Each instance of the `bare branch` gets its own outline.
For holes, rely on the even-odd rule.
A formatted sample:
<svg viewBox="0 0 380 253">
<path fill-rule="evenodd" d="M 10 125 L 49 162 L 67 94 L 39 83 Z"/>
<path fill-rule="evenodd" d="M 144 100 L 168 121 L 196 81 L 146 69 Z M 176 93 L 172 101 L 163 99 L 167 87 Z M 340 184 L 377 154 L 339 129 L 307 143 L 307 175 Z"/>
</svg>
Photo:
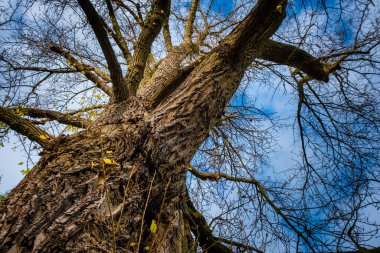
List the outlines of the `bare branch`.
<svg viewBox="0 0 380 253">
<path fill-rule="evenodd" d="M 199 0 L 192 0 L 192 1 L 189 13 L 186 21 L 184 35 L 184 42 L 187 44 L 191 44 L 191 37 L 192 37 L 194 21 L 196 16 L 197 9 L 199 4 Z"/>
<path fill-rule="evenodd" d="M 143 25 L 143 21 L 140 10 L 139 11 L 139 6 L 137 3 L 136 6 L 138 14 L 138 15 L 127 5 L 121 0 L 111 0 L 121 7 L 127 10 L 137 22 L 141 25 Z"/>
<path fill-rule="evenodd" d="M 169 20 L 168 18 L 164 20 L 163 27 L 163 33 L 165 44 L 165 46 L 168 52 L 171 51 L 172 47 L 173 47 L 171 37 L 169 25 Z"/>
<path fill-rule="evenodd" d="M 147 16 L 137 42 L 132 59 L 130 63 L 129 71 L 126 76 L 127 84 L 128 82 L 129 92 L 132 96 L 136 95 L 137 90 L 140 82 L 142 80 L 146 64 L 146 61 L 151 50 L 151 47 L 153 42 L 159 33 L 163 24 L 165 19 L 169 16 L 170 8 L 170 0 L 155 0 L 152 7 Z"/>
<path fill-rule="evenodd" d="M 9 109 L 3 108 L 5 107 L 0 107 L 0 120 L 9 126 L 13 130 L 20 134 L 25 136 L 31 140 L 36 142 L 44 148 L 48 148 L 50 141 L 53 137 L 43 130 L 30 122 L 29 121 L 18 116 Z"/>
<path fill-rule="evenodd" d="M 187 217 L 190 224 L 190 228 L 193 233 L 199 238 L 199 243 L 202 248 L 206 252 L 211 253 L 215 253 L 232 252 L 230 248 L 226 246 L 221 242 L 236 246 L 236 247 L 257 252 L 261 253 L 263 252 L 252 246 L 240 243 L 222 238 L 216 237 L 213 235 L 211 230 L 205 218 L 201 213 L 197 211 L 186 190 L 186 204 L 187 208 L 185 210 L 185 214 Z"/>
<path fill-rule="evenodd" d="M 264 251 L 262 251 L 252 246 L 235 241 L 219 237 L 216 237 L 216 239 L 223 243 L 235 246 L 240 249 L 243 249 L 260 253 Z"/>
<path fill-rule="evenodd" d="M 74 115 L 76 114 L 85 112 L 94 110 L 99 109 L 105 108 L 106 105 L 104 104 L 95 104 L 97 105 L 93 105 L 89 107 L 83 108 L 76 110 L 65 113 L 69 115 Z"/>
<path fill-rule="evenodd" d="M 108 75 L 105 74 L 96 68 L 89 65 L 80 63 L 79 61 L 68 52 L 59 46 L 57 45 L 51 45 L 50 48 L 52 51 L 61 55 L 66 59 L 68 64 L 72 66 L 77 70 L 79 71 L 91 81 L 98 87 L 106 93 L 107 95 L 112 96 L 112 93 L 111 89 L 104 80 L 101 79 L 91 72 L 93 70 L 104 78 L 107 78 Z"/>
<path fill-rule="evenodd" d="M 244 66 L 248 66 L 252 60 L 251 56 L 247 52 L 259 50 L 258 43 L 261 43 L 267 40 L 278 28 L 284 18 L 285 18 L 287 1 L 278 0 L 274 1 L 266 1 L 262 0 L 257 2 L 255 6 L 233 31 L 225 38 L 221 44 L 229 47 L 232 52 L 239 54 L 234 57 L 242 57 Z"/>
<path fill-rule="evenodd" d="M 205 173 L 197 171 L 195 168 L 188 166 L 188 170 L 194 175 L 204 180 L 204 179 L 215 181 L 219 180 L 221 177 L 231 181 L 249 183 L 255 185 L 257 190 L 265 200 L 273 209 L 289 226 L 292 230 L 306 242 L 310 249 L 314 252 L 313 248 L 309 241 L 294 225 L 282 210 L 278 207 L 276 205 L 270 198 L 267 193 L 265 189 L 260 182 L 253 178 L 249 179 L 241 178 L 236 178 L 229 176 L 224 173 Z M 248 171 L 248 169 L 243 162 L 238 152 L 230 145 L 233 151 L 238 157 L 242 166 Z"/>
<path fill-rule="evenodd" d="M 82 118 L 59 112 L 50 110 L 46 110 L 31 108 L 12 108 L 12 110 L 16 110 L 20 112 L 24 115 L 29 116 L 35 118 L 47 118 L 49 119 L 58 121 L 58 122 L 63 124 L 70 125 L 80 128 L 87 128 L 90 124 L 91 122 Z"/>
<path fill-rule="evenodd" d="M 257 57 L 266 60 L 281 64 L 288 65 L 296 68 L 304 72 L 315 79 L 321 81 L 327 82 L 329 73 L 325 71 L 325 64 L 305 51 L 294 46 L 278 42 L 271 40 L 266 40 L 263 44 L 261 49 Z"/>
<path fill-rule="evenodd" d="M 198 171 L 198 170 L 191 166 L 187 166 L 187 170 L 192 174 L 198 178 L 202 180 L 218 181 L 222 178 L 223 178 L 227 180 L 235 182 L 239 182 L 251 184 L 255 185 L 260 183 L 258 181 L 254 179 L 250 179 L 244 178 L 233 177 L 221 172 L 214 173 L 210 173 L 202 172 Z"/>
<path fill-rule="evenodd" d="M 68 68 L 62 68 L 52 69 L 40 67 L 26 66 L 22 66 L 20 67 L 12 67 L 13 70 L 18 70 L 33 71 L 40 72 L 57 73 L 63 74 L 66 73 L 75 73 L 80 72 L 80 70 Z"/>
<path fill-rule="evenodd" d="M 103 27 L 102 19 L 97 12 L 92 4 L 89 0 L 78 0 L 78 2 L 86 16 L 96 36 L 105 57 L 107 62 L 110 75 L 113 85 L 113 98 L 115 102 L 120 102 L 125 100 L 129 97 L 127 86 L 123 77 L 121 68 L 111 44 L 108 38 L 107 32 Z"/>
<path fill-rule="evenodd" d="M 125 59 L 127 63 L 130 62 L 131 58 L 132 57 L 130 52 L 129 51 L 127 43 L 121 32 L 121 30 L 117 19 L 110 0 L 106 0 L 107 7 L 109 12 L 109 14 L 115 33 L 115 34 L 111 32 L 111 34 L 115 40 L 122 52 Z"/>
</svg>

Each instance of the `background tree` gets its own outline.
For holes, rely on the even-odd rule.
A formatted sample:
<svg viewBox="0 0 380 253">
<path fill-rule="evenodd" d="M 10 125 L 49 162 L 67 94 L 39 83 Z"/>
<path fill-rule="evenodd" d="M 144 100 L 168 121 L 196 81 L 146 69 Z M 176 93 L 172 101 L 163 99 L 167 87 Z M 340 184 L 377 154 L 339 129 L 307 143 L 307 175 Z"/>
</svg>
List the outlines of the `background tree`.
<svg viewBox="0 0 380 253">
<path fill-rule="evenodd" d="M 50 252 L 54 251 L 117 252 L 185 252 L 304 251 L 309 252 L 376 251 L 367 242 L 378 235 L 378 225 L 367 217 L 378 207 L 379 159 L 379 34 L 378 3 L 358 0 L 310 1 L 261 0 L 257 1 L 176 1 L 160 0 L 144 1 L 120 0 L 34 1 L 18 0 L 2 3 L 0 16 L 1 42 L 1 133 L 4 140 L 11 130 L 19 134 L 28 153 L 39 152 L 41 158 L 25 178 L 0 204 L 0 247 L 2 252 Z M 270 166 L 269 155 L 276 147 L 276 130 L 294 122 L 296 166 L 284 164 L 284 173 L 273 178 L 265 176 Z M 255 98 L 269 87 L 285 92 L 290 99 L 288 115 L 277 115 L 255 104 Z"/>
</svg>

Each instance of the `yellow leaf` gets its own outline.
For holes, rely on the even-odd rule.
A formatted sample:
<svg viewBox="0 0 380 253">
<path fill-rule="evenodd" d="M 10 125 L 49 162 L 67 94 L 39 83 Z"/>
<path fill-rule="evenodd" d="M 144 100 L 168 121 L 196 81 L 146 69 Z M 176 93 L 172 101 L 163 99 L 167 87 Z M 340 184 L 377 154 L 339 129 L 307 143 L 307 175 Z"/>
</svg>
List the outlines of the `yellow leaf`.
<svg viewBox="0 0 380 253">
<path fill-rule="evenodd" d="M 40 135 L 39 137 L 41 140 L 45 140 L 49 139 L 49 136 L 47 135 Z"/>
<path fill-rule="evenodd" d="M 21 116 L 19 117 L 24 116 L 24 114 L 22 110 L 18 109 L 17 108 L 14 112 L 14 114 L 17 116 Z"/>
<path fill-rule="evenodd" d="M 187 168 L 189 171 L 193 170 L 193 168 L 189 166 L 187 166 Z"/>
<path fill-rule="evenodd" d="M 103 158 L 103 160 L 105 164 L 114 165 L 118 165 L 118 163 L 114 160 L 107 158 Z"/>
<path fill-rule="evenodd" d="M 157 231 L 157 225 L 155 219 L 152 219 L 152 224 L 151 222 L 150 229 L 151 233 L 155 234 Z"/>
<path fill-rule="evenodd" d="M 104 163 L 107 164 L 112 164 L 112 160 L 108 158 L 103 158 Z"/>
<path fill-rule="evenodd" d="M 19 162 L 18 165 L 23 165 L 23 162 Z"/>
<path fill-rule="evenodd" d="M 278 6 L 277 4 L 276 11 L 280 13 L 282 12 L 282 6 L 280 3 Z"/>
<path fill-rule="evenodd" d="M 24 176 L 25 175 L 31 171 L 32 170 L 28 168 L 25 170 L 21 170 L 21 172 Z"/>
<path fill-rule="evenodd" d="M 70 125 L 68 125 L 66 129 L 68 130 L 66 131 L 74 132 L 80 128 Z"/>
<path fill-rule="evenodd" d="M 132 247 L 134 247 L 136 244 L 136 242 L 131 242 L 130 245 Z"/>
<path fill-rule="evenodd" d="M 112 154 L 113 152 L 114 151 L 108 150 L 107 149 L 106 154 Z"/>
<path fill-rule="evenodd" d="M 95 166 L 95 164 L 92 160 L 91 162 L 91 168 L 93 169 Z"/>
</svg>

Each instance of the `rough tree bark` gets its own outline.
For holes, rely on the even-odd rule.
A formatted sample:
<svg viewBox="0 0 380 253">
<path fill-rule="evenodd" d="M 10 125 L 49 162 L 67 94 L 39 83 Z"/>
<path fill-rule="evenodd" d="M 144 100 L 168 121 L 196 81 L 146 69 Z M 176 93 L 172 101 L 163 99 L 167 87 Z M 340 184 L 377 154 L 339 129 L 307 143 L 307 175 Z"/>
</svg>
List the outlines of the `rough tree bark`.
<svg viewBox="0 0 380 253">
<path fill-rule="evenodd" d="M 89 20 L 101 45 L 109 66 L 113 85 L 113 99 L 96 122 L 80 122 L 76 124 L 86 124 L 87 129 L 74 135 L 55 138 L 26 127 L 30 123 L 17 121 L 8 110 L 2 108 L 2 120 L 18 132 L 30 137 L 44 148 L 39 162 L 0 206 L 0 252 L 195 252 L 197 247 L 190 234 L 205 235 L 194 220 L 197 216 L 194 206 L 188 202 L 185 184 L 186 167 L 201 144 L 207 137 L 209 131 L 223 114 L 225 106 L 237 88 L 244 72 L 253 59 L 258 57 L 297 67 L 302 65 L 304 71 L 314 78 L 326 81 L 328 73 L 320 62 L 304 52 L 299 52 L 267 39 L 278 29 L 285 15 L 286 0 L 263 1 L 258 2 L 256 6 L 220 44 L 197 64 L 181 69 L 178 62 L 171 67 L 164 60 L 148 84 L 144 83 L 143 74 L 147 55 L 152 42 L 157 35 L 165 18 L 160 16 L 163 8 L 168 13 L 169 1 L 158 1 L 157 10 L 153 8 L 148 17 L 156 22 L 146 23 L 139 41 L 140 45 L 132 57 L 130 71 L 126 78 L 121 77 L 121 70 L 112 51 L 105 30 L 99 29 L 102 21 L 95 13 L 89 1 L 78 1 Z M 229 252 L 228 248 L 214 238 L 206 239 L 202 237 L 199 245 L 207 252 Z M 168 57 L 183 58 L 191 49 L 187 47 L 191 38 L 186 36 L 185 44 L 173 48 Z M 57 47 L 51 46 L 56 52 L 66 53 Z M 87 70 L 77 65 L 80 71 Z M 105 87 L 100 80 L 97 84 Z M 288 50 L 294 57 L 290 59 Z"/>
</svg>

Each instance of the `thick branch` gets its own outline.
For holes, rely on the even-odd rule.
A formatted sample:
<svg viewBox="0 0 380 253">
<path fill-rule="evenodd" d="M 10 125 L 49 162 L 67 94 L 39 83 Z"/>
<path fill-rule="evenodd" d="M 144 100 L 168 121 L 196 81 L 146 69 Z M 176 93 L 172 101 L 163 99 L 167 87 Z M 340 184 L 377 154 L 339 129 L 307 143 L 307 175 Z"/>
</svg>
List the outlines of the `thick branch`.
<svg viewBox="0 0 380 253">
<path fill-rule="evenodd" d="M 202 73 L 220 71 L 215 69 L 228 67 L 228 71 L 223 70 L 223 74 L 226 78 L 221 83 L 229 81 L 228 91 L 232 91 L 225 98 L 230 98 L 240 82 L 241 76 L 248 64 L 252 59 L 247 60 L 246 51 L 256 51 L 260 48 L 260 44 L 264 41 L 276 31 L 285 16 L 285 1 L 265 1 L 263 0 L 258 2 L 252 10 L 242 22 L 222 41 L 220 46 L 210 53 L 199 63 L 199 67 L 193 70 L 186 70 L 184 77 L 179 70 L 179 63 L 183 61 L 182 57 L 188 55 L 185 53 L 191 51 L 189 44 L 183 43 L 177 47 L 173 47 L 173 49 L 161 63 L 155 74 L 160 73 L 161 66 L 165 66 L 165 78 L 161 78 L 162 74 L 157 76 L 161 77 L 157 80 L 152 76 L 152 83 L 146 93 L 148 98 L 152 100 L 154 106 L 168 98 L 179 85 L 175 85 L 179 79 L 176 78 L 181 76 L 180 82 L 184 81 L 190 75 L 198 76 Z M 155 90 L 163 91 L 159 96 L 155 95 L 160 93 Z M 278 11 L 279 5 L 284 11 Z M 231 68 L 226 65 L 231 63 Z M 237 79 L 232 81 L 230 78 Z"/>
<path fill-rule="evenodd" d="M 102 24 L 103 23 L 101 18 L 89 0 L 78 0 L 79 4 L 86 16 L 96 36 L 107 62 L 110 75 L 113 85 L 113 97 L 116 102 L 120 102 L 126 100 L 128 97 L 128 91 L 127 86 L 123 77 L 121 68 L 111 44 L 108 38 L 107 33 Z"/>
<path fill-rule="evenodd" d="M 167 82 L 163 82 L 159 84 L 161 85 L 154 85 L 155 89 L 150 89 L 151 93 L 147 94 L 146 97 L 150 107 L 154 108 L 155 107 L 165 100 L 169 95 L 177 89 L 186 78 L 194 69 L 196 65 L 197 64 L 192 64 L 182 69 L 175 71 L 172 76 L 165 81 Z"/>
<path fill-rule="evenodd" d="M 267 40 L 278 28 L 286 14 L 286 10 L 287 0 L 260 0 L 244 19 L 224 40 L 221 44 L 229 47 L 232 52 L 237 53 L 235 57 L 240 56 L 237 59 L 243 60 L 244 67 L 248 66 L 252 60 L 251 56 L 253 52 L 257 52 L 261 43 Z M 249 51 L 250 55 L 246 58 Z"/>
<path fill-rule="evenodd" d="M 18 111 L 25 115 L 35 118 L 47 118 L 51 120 L 55 120 L 62 124 L 71 125 L 80 128 L 87 128 L 90 124 L 91 122 L 87 120 L 83 119 L 79 117 L 70 115 L 55 111 L 50 110 L 46 110 L 31 108 L 19 108 L 15 109 L 12 109 Z"/>
<path fill-rule="evenodd" d="M 111 80 L 109 75 L 101 70 L 101 69 L 98 68 L 87 64 L 83 64 L 83 66 L 89 70 L 93 71 L 96 75 L 97 75 L 103 80 L 108 83 L 109 83 L 113 80 Z M 110 88 L 109 90 L 111 91 Z"/>
<path fill-rule="evenodd" d="M 237 72 L 244 71 L 250 64 L 254 58 L 256 58 L 261 45 L 265 41 L 276 31 L 284 18 L 286 14 L 286 10 L 287 0 L 281 0 L 267 1 L 261 0 L 263 1 L 258 1 L 254 8 L 249 13 L 221 43 L 217 48 L 212 51 L 217 52 L 222 52 L 223 54 L 222 58 L 228 58 L 226 59 L 222 59 L 221 62 L 225 61 L 234 64 L 240 65 L 242 67 L 234 73 L 238 76 Z M 212 54 L 211 52 L 204 62 L 204 64 L 207 64 L 207 58 L 212 58 Z M 236 82 L 237 85 L 240 82 Z"/>
<path fill-rule="evenodd" d="M 147 103 L 154 107 L 167 98 L 170 93 L 174 91 L 185 79 L 189 75 L 196 65 L 197 65 L 201 62 L 196 60 L 196 62 L 188 66 L 181 68 L 181 64 L 186 57 L 191 52 L 191 48 L 187 44 L 183 43 L 178 46 L 173 46 L 164 59 L 160 61 L 158 65 L 151 78 L 141 83 L 138 91 L 138 95 L 142 95 L 147 101 Z"/>
<path fill-rule="evenodd" d="M 51 45 L 50 48 L 52 51 L 61 55 L 66 59 L 68 64 L 73 67 L 79 71 L 99 88 L 104 91 L 107 95 L 111 96 L 112 94 L 111 88 L 108 86 L 106 82 L 98 77 L 98 76 L 91 72 L 91 70 L 94 70 L 94 72 L 98 72 L 98 74 L 101 74 L 104 78 L 108 77 L 106 75 L 101 73 L 100 70 L 96 71 L 97 68 L 84 64 L 81 63 L 67 51 L 57 45 Z"/>
<path fill-rule="evenodd" d="M 171 51 L 173 46 L 172 43 L 169 24 L 169 20 L 168 18 L 164 20 L 163 27 L 163 34 L 165 45 L 166 48 L 168 52 Z"/>
<path fill-rule="evenodd" d="M 325 68 L 326 64 L 323 63 L 318 59 L 303 50 L 298 48 L 295 46 L 282 43 L 271 40 L 268 40 L 263 43 L 261 48 L 257 56 L 259 58 L 277 63 L 294 67 L 302 71 L 311 77 L 317 80 L 327 82 L 329 72 L 327 72 Z"/>
<path fill-rule="evenodd" d="M 325 64 L 324 66 L 324 70 L 327 76 L 331 73 L 340 68 L 340 60 L 339 60 L 329 64 Z M 306 83 L 315 79 L 317 79 L 310 75 L 305 75 L 307 76 L 303 76 L 300 80 L 297 81 L 298 86 L 301 86 Z"/>
<path fill-rule="evenodd" d="M 9 126 L 10 128 L 18 133 L 27 137 L 31 140 L 36 142 L 44 148 L 49 147 L 49 141 L 53 138 L 48 133 L 33 124 L 27 120 L 22 118 L 14 113 L 10 110 L 2 107 L 0 107 L 0 120 Z"/>
<path fill-rule="evenodd" d="M 146 64 L 146 61 L 151 50 L 152 43 L 158 35 L 160 31 L 164 21 L 168 17 L 170 10 L 170 0 L 154 0 L 152 8 L 149 12 L 143 26 L 137 42 L 131 62 L 129 65 L 129 71 L 127 74 L 126 79 L 129 86 L 129 93 L 135 96 L 140 82 L 142 80 Z"/>
<path fill-rule="evenodd" d="M 192 0 L 192 2 L 188 16 L 186 21 L 184 35 L 184 42 L 187 44 L 191 44 L 191 37 L 192 37 L 194 21 L 196 16 L 197 9 L 199 4 L 199 0 Z"/>
<path fill-rule="evenodd" d="M 155 131 L 171 133 L 160 139 L 155 143 L 160 151 L 160 156 L 172 154 L 181 150 L 181 157 L 186 157 L 184 162 L 187 163 L 188 159 L 192 157 L 198 148 L 207 136 L 211 128 L 218 122 L 220 118 L 225 112 L 225 107 L 232 96 L 238 87 L 245 70 L 249 65 L 241 61 L 244 57 L 246 48 L 251 49 L 255 47 L 259 49 L 261 42 L 267 40 L 278 28 L 284 17 L 284 12 L 280 13 L 275 9 L 281 1 L 276 1 L 260 0 L 250 13 L 249 15 L 254 17 L 247 18 L 240 24 L 235 29 L 232 36 L 228 36 L 226 41 L 223 41 L 221 45 L 208 54 L 189 74 L 178 88 L 167 97 L 154 110 L 157 121 L 164 122 L 163 127 Z M 196 128 L 196 135 L 188 139 L 188 133 L 192 127 Z M 239 41 L 239 47 L 234 47 L 234 41 Z M 240 41 L 240 36 L 245 37 L 248 41 Z M 244 33 L 250 33 L 251 37 L 247 38 Z M 176 115 L 174 121 L 172 115 Z M 187 147 L 185 150 L 181 147 Z"/>
</svg>

